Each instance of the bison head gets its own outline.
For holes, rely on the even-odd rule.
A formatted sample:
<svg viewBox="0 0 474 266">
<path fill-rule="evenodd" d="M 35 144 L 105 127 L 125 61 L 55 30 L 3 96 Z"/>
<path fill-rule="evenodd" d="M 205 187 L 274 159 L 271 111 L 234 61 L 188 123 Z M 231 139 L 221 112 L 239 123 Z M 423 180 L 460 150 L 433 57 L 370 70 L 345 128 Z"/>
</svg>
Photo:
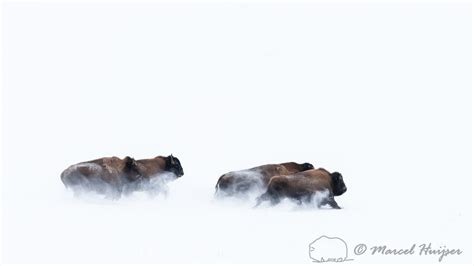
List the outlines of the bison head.
<svg viewBox="0 0 474 266">
<path fill-rule="evenodd" d="M 334 196 L 338 196 L 341 195 L 346 192 L 347 189 L 342 176 L 339 172 L 332 172 L 331 175 L 333 191 Z"/>
<path fill-rule="evenodd" d="M 166 158 L 166 168 L 165 170 L 173 173 L 178 177 L 180 177 L 184 175 L 184 172 L 182 167 L 178 158 L 177 158 L 172 155 L 171 155 L 167 157 Z"/>
<path fill-rule="evenodd" d="M 314 169 L 314 166 L 310 163 L 304 163 L 300 166 L 302 166 L 302 171 L 304 171 Z"/>
</svg>

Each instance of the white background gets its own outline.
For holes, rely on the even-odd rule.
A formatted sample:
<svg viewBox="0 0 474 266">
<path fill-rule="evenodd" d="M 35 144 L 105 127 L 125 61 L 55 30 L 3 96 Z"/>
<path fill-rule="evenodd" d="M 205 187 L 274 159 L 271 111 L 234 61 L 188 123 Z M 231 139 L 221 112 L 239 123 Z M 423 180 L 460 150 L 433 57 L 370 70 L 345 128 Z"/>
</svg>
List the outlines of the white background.
<svg viewBox="0 0 474 266">
<path fill-rule="evenodd" d="M 308 263 L 308 244 L 322 234 L 344 238 L 350 248 L 359 243 L 404 248 L 423 243 L 462 249 L 462 256 L 448 256 L 444 262 L 470 262 L 471 256 L 471 11 L 467 4 L 308 4 L 189 4 L 8 4 L 3 5 L 2 176 L 3 223 L 2 228 L 3 262 L 47 263 L 232 262 Z M 213 197 L 215 181 L 224 172 L 284 161 L 308 162 L 343 174 L 349 191 L 337 199 L 343 210 L 318 210 L 297 207 L 288 203 L 275 208 L 252 209 L 253 202 L 216 201 Z M 140 196 L 114 201 L 74 198 L 60 181 L 59 175 L 68 165 L 104 156 L 147 158 L 171 153 L 181 160 L 186 175 L 171 185 L 169 197 L 152 199 Z M 355 262 L 437 262 L 437 256 L 352 256 Z"/>
</svg>

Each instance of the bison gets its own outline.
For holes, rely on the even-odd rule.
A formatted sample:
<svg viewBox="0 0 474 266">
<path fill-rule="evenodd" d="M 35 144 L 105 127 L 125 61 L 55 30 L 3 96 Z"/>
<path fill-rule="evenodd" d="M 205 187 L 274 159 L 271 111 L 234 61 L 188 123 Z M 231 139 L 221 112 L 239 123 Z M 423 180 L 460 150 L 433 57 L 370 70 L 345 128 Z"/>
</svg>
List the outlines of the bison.
<svg viewBox="0 0 474 266">
<path fill-rule="evenodd" d="M 327 204 L 336 209 L 340 209 L 333 196 L 339 196 L 347 191 L 342 175 L 338 172 L 331 173 L 322 168 L 319 168 L 297 173 L 292 175 L 280 175 L 272 177 L 269 182 L 266 192 L 257 198 L 257 202 L 256 206 L 260 205 L 263 201 L 270 201 L 272 205 L 279 203 L 281 199 L 288 198 L 296 200 L 299 204 L 311 202 L 317 192 L 321 192 L 322 198 L 318 200 L 318 207 Z"/>
<path fill-rule="evenodd" d="M 272 176 L 281 175 L 287 175 L 311 169 L 314 169 L 313 165 L 309 163 L 300 164 L 293 162 L 286 162 L 288 163 L 274 164 L 268 164 L 244 170 L 230 172 L 223 175 L 219 178 L 217 183 L 215 186 L 216 194 L 224 195 L 228 196 L 241 195 L 244 193 L 257 189 L 264 189 Z"/>
<path fill-rule="evenodd" d="M 184 173 L 179 159 L 171 155 L 167 157 L 160 156 L 150 159 L 136 160 L 128 156 L 123 159 L 116 157 L 106 157 L 76 164 L 69 167 L 61 173 L 61 179 L 66 188 L 70 188 L 76 192 L 87 190 L 105 194 L 109 197 L 115 198 L 119 198 L 123 193 L 127 194 L 146 187 L 152 182 L 158 180 L 160 184 L 163 184 L 171 179 L 175 179 L 184 175 Z"/>
</svg>

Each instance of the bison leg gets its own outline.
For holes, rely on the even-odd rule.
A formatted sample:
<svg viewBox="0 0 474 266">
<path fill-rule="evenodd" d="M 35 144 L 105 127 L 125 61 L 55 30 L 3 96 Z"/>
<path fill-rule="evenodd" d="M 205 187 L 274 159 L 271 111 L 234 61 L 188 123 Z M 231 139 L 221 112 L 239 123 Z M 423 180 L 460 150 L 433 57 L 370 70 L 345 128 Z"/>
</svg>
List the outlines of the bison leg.
<svg viewBox="0 0 474 266">
<path fill-rule="evenodd" d="M 110 192 L 105 194 L 105 199 L 116 200 L 120 199 L 121 197 L 121 192 L 118 190 L 111 190 Z"/>
<path fill-rule="evenodd" d="M 117 184 L 114 185 L 110 184 L 104 184 L 104 189 L 105 199 L 117 200 L 121 198 L 123 191 L 123 187 Z"/>
<path fill-rule="evenodd" d="M 256 207 L 260 205 L 263 201 L 270 201 L 270 203 L 272 206 L 277 204 L 280 202 L 280 198 L 275 192 L 274 194 L 270 188 L 266 192 L 259 197 L 257 198 L 257 202 L 255 206 L 253 207 Z"/>
<path fill-rule="evenodd" d="M 298 205 L 302 205 L 304 203 L 308 203 L 310 202 L 312 197 L 312 193 L 304 192 L 295 192 L 297 193 L 292 193 L 287 196 L 295 200 Z"/>
<path fill-rule="evenodd" d="M 318 204 L 318 208 L 322 206 L 322 205 L 326 205 L 327 204 L 334 209 L 341 209 L 340 207 L 334 199 L 334 197 L 329 197 L 324 199 Z"/>
<path fill-rule="evenodd" d="M 337 209 L 341 209 L 340 207 L 334 199 L 333 197 L 328 203 L 332 208 Z"/>
<path fill-rule="evenodd" d="M 298 205 L 302 205 L 303 203 L 307 203 L 311 202 L 312 195 L 310 194 L 302 194 L 304 195 L 299 195 L 295 197 L 296 201 Z"/>
<path fill-rule="evenodd" d="M 263 194 L 257 198 L 257 202 L 255 206 L 254 207 L 254 208 L 259 206 L 262 202 L 270 200 L 273 203 L 272 197 L 273 198 L 268 192 L 267 192 Z M 273 205 L 275 204 L 271 204 Z"/>
<path fill-rule="evenodd" d="M 257 198 L 257 201 L 255 206 L 253 207 L 255 208 L 259 206 L 262 202 L 268 200 L 268 196 L 267 193 L 265 193 L 263 194 Z"/>
<path fill-rule="evenodd" d="M 84 189 L 82 187 L 78 186 L 72 186 L 70 187 L 73 191 L 74 198 L 75 197 L 81 197 L 83 195 Z"/>
<path fill-rule="evenodd" d="M 275 196 L 272 196 L 270 199 L 270 201 L 271 205 L 275 205 L 279 203 L 281 202 L 279 201 L 281 201 L 279 197 Z"/>
</svg>

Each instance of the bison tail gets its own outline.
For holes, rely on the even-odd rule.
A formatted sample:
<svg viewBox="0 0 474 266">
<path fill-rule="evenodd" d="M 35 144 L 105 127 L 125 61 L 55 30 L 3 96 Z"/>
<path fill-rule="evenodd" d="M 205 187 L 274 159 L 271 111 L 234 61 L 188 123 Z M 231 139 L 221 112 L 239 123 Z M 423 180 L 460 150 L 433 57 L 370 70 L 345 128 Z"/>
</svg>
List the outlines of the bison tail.
<svg viewBox="0 0 474 266">
<path fill-rule="evenodd" d="M 63 172 L 60 177 L 61 177 L 61 180 L 65 187 L 68 188 L 69 181 L 66 174 Z"/>
<path fill-rule="evenodd" d="M 219 185 L 224 175 L 222 175 L 218 180 L 215 186 L 215 194 L 216 196 L 219 190 Z"/>
</svg>

